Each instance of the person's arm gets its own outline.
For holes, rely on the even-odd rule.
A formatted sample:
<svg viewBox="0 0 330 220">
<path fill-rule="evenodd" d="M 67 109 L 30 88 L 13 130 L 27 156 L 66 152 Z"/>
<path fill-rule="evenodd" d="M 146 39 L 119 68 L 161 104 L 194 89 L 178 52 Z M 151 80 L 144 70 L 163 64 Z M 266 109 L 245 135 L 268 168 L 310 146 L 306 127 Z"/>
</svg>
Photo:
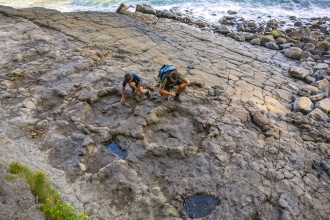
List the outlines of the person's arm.
<svg viewBox="0 0 330 220">
<path fill-rule="evenodd" d="M 190 81 L 187 79 L 183 77 L 181 78 L 180 79 L 184 82 L 181 84 L 176 86 L 177 91 L 178 90 L 182 90 L 181 89 L 186 87 L 190 85 Z"/>
<path fill-rule="evenodd" d="M 159 88 L 159 93 L 162 95 L 172 96 L 175 97 L 175 93 L 171 92 L 168 91 L 163 88 L 165 88 L 162 83 Z"/>
<path fill-rule="evenodd" d="M 162 88 L 159 88 L 159 90 L 160 94 L 165 95 L 173 96 L 174 98 L 175 94 L 176 93 L 170 92 L 169 92 L 166 90 Z"/>
<path fill-rule="evenodd" d="M 185 77 L 183 82 L 185 82 L 180 85 L 185 85 L 181 87 L 185 87 L 190 85 L 190 81 L 187 79 Z"/>
<path fill-rule="evenodd" d="M 120 103 L 123 104 L 124 104 L 125 100 L 124 94 L 125 92 L 125 87 L 122 87 L 121 92 L 121 98 Z"/>
</svg>

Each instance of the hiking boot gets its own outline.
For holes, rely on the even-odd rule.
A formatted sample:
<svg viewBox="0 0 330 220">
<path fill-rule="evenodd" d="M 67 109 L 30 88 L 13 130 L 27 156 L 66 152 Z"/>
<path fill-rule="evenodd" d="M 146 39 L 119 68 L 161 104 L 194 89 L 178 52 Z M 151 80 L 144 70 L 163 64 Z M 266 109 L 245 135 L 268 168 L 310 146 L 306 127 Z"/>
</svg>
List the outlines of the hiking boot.
<svg viewBox="0 0 330 220">
<path fill-rule="evenodd" d="M 182 102 L 180 98 L 178 97 L 180 96 L 175 96 L 174 101 L 175 101 L 181 104 Z"/>
<path fill-rule="evenodd" d="M 147 98 L 150 99 L 151 97 L 150 90 L 148 90 L 146 94 Z"/>
</svg>

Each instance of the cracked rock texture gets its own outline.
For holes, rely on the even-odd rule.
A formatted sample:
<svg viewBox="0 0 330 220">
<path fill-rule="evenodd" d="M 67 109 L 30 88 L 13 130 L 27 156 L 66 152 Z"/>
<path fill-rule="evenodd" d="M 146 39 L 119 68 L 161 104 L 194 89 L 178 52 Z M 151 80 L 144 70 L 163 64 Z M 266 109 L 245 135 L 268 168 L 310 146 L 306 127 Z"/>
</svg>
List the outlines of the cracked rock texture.
<svg viewBox="0 0 330 220">
<path fill-rule="evenodd" d="M 330 215 L 330 143 L 329 123 L 315 121 L 302 113 L 292 112 L 293 94 L 304 82 L 289 75 L 287 70 L 297 64 L 280 53 L 261 47 L 239 42 L 186 25 L 138 13 L 125 14 L 93 12 L 65 13 L 39 8 L 18 10 L 0 6 L 1 59 L 0 82 L 0 158 L 2 183 L 10 162 L 19 161 L 35 169 L 45 170 L 67 201 L 93 219 L 190 219 L 182 209 L 185 199 L 195 195 L 214 196 L 219 202 L 211 213 L 201 219 L 328 219 Z M 155 86 L 159 68 L 166 63 L 173 63 L 181 73 L 191 81 L 191 85 L 182 96 L 183 104 L 162 100 Z M 133 72 L 139 74 L 143 80 L 143 86 L 152 90 L 152 98 L 148 99 L 142 95 L 132 96 L 128 90 L 126 96 L 126 105 L 121 105 L 119 91 L 124 74 Z M 0 213 L 7 213 L 5 219 L 20 219 L 6 202 L 1 194 Z M 128 154 L 125 159 L 121 159 L 106 147 L 112 141 Z M 24 187 L 24 183 L 18 181 L 13 184 L 7 184 L 1 191 L 10 191 L 8 185 Z M 44 219 L 43 215 L 35 210 L 34 219 Z"/>
</svg>

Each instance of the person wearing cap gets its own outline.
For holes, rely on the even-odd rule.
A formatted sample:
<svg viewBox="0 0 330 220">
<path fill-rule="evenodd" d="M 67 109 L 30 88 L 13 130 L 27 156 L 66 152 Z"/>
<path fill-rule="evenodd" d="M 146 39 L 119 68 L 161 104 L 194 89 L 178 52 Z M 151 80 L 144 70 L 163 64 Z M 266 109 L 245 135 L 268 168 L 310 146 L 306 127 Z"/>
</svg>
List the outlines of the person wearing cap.
<svg viewBox="0 0 330 220">
<path fill-rule="evenodd" d="M 123 104 L 124 104 L 125 100 L 125 88 L 127 83 L 132 90 L 132 93 L 135 95 L 139 93 L 142 94 L 146 94 L 147 98 L 149 98 L 151 97 L 150 90 L 144 89 L 143 89 L 142 85 L 142 81 L 140 77 L 135 73 L 129 74 L 131 73 L 126 73 L 124 76 L 124 81 L 122 82 L 121 97 L 120 103 Z"/>
<path fill-rule="evenodd" d="M 168 100 L 169 95 L 170 96 L 174 97 L 174 100 L 180 103 L 182 103 L 182 102 L 179 97 L 181 93 L 185 91 L 188 85 L 190 85 L 190 81 L 181 75 L 177 70 L 173 70 L 169 75 L 162 80 L 162 83 L 161 83 L 159 88 L 159 92 L 165 100 Z M 175 92 L 173 91 L 174 89 L 175 91 Z"/>
</svg>

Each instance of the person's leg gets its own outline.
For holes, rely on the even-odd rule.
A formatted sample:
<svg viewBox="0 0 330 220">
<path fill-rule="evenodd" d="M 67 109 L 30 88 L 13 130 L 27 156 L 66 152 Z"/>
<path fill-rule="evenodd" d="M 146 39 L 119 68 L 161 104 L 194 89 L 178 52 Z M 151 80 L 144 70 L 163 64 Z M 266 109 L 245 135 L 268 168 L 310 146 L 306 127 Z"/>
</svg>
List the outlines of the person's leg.
<svg viewBox="0 0 330 220">
<path fill-rule="evenodd" d="M 164 100 L 168 100 L 169 95 L 162 95 L 162 97 Z"/>
<path fill-rule="evenodd" d="M 138 83 L 136 87 L 137 87 L 137 91 L 141 94 L 145 94 L 149 91 L 148 90 L 144 89 L 143 88 L 141 84 L 142 83 Z"/>
<path fill-rule="evenodd" d="M 187 86 L 188 85 L 183 86 L 183 82 L 181 80 L 179 84 L 178 84 L 180 87 L 180 89 L 176 91 L 177 95 L 179 95 L 186 90 Z"/>
<path fill-rule="evenodd" d="M 180 94 L 185 91 L 187 86 L 185 86 L 181 87 L 182 83 L 182 82 L 178 85 L 180 85 L 180 89 L 176 91 L 176 95 L 174 99 L 176 101 L 180 103 L 182 103 L 181 99 L 179 97 Z"/>
<path fill-rule="evenodd" d="M 128 84 L 131 89 L 132 89 L 132 93 L 136 95 L 138 91 L 137 90 L 136 83 L 135 82 L 131 82 Z"/>
<path fill-rule="evenodd" d="M 150 91 L 147 89 L 143 89 L 141 81 L 140 83 L 138 83 L 136 87 L 137 87 L 137 91 L 141 94 L 146 94 L 146 95 L 149 99 L 151 96 Z"/>
</svg>

